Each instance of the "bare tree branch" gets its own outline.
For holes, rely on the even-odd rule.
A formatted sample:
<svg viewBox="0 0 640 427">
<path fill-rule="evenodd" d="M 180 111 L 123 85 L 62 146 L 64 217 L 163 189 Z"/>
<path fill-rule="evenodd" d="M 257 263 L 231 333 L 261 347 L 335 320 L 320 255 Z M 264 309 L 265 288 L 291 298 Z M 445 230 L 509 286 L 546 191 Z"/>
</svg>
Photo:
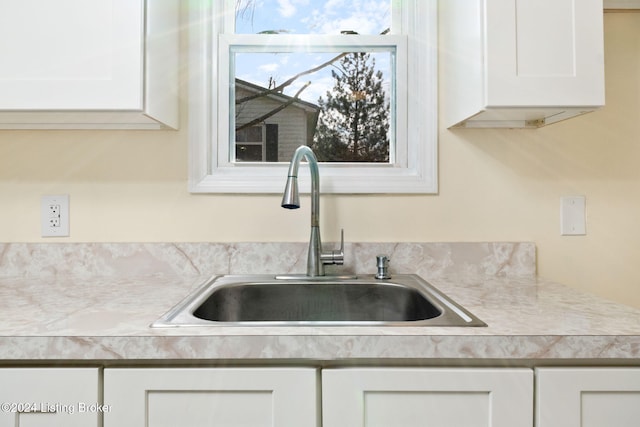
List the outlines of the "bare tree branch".
<svg viewBox="0 0 640 427">
<path fill-rule="evenodd" d="M 332 64 L 351 53 L 352 52 L 343 52 L 331 59 L 313 68 L 301 72 L 293 76 L 281 84 L 273 88 L 268 89 L 259 93 L 235 100 L 236 104 L 240 104 L 262 97 L 277 93 L 282 93 L 284 89 L 293 83 L 302 76 L 314 73 Z M 390 28 L 387 28 L 380 33 L 380 35 L 384 35 L 390 32 Z"/>
<path fill-rule="evenodd" d="M 265 114 L 245 124 L 239 125 L 236 126 L 236 131 L 238 131 L 258 124 L 262 122 L 276 114 L 294 103 L 299 100 L 299 96 L 312 82 L 308 82 L 302 87 L 301 87 L 295 95 L 285 103 L 272 110 Z"/>
<path fill-rule="evenodd" d="M 338 60 L 349 54 L 349 52 L 345 52 L 340 54 L 326 62 L 315 67 L 301 72 L 293 76 L 287 80 L 283 83 L 271 89 L 265 90 L 259 93 L 242 98 L 236 100 L 236 104 L 240 104 L 262 97 L 267 96 L 271 94 L 280 93 L 288 86 L 295 82 L 299 78 L 305 75 L 311 74 L 320 70 L 332 64 Z"/>
</svg>

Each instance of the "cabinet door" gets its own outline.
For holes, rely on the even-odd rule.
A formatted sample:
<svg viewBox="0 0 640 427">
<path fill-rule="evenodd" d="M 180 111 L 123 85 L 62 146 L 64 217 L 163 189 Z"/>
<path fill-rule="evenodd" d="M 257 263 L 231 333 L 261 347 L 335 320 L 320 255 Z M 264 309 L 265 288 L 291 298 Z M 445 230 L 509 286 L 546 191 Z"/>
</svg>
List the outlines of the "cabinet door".
<svg viewBox="0 0 640 427">
<path fill-rule="evenodd" d="M 140 426 L 155 427 L 200 426 L 233 427 L 318 427 L 316 369 L 307 368 L 196 368 L 174 369 L 140 368 L 136 369 L 104 369 L 104 400 L 111 410 L 104 415 L 104 427 Z"/>
<path fill-rule="evenodd" d="M 637 427 L 640 423 L 640 369 L 626 368 L 541 368 L 536 370 L 536 399 L 537 427 Z"/>
<path fill-rule="evenodd" d="M 97 427 L 104 407 L 99 404 L 99 368 L 7 368 L 0 370 L 0 427 Z"/>
<path fill-rule="evenodd" d="M 385 368 L 355 369 L 325 369 L 322 376 L 323 427 L 342 427 L 346 426 L 381 427 L 455 426 L 474 427 L 531 427 L 533 423 L 533 372 L 528 369 L 445 369 Z"/>
<path fill-rule="evenodd" d="M 0 56 L 2 63 L 0 70 L 0 110 L 24 111 L 29 110 L 90 110 L 141 109 L 143 100 L 142 76 L 143 72 L 144 0 L 22 0 L 0 2 Z"/>
<path fill-rule="evenodd" d="M 487 105 L 494 106 L 595 106 L 604 105 L 604 54 L 602 0 L 486 0 L 486 87 Z"/>
</svg>

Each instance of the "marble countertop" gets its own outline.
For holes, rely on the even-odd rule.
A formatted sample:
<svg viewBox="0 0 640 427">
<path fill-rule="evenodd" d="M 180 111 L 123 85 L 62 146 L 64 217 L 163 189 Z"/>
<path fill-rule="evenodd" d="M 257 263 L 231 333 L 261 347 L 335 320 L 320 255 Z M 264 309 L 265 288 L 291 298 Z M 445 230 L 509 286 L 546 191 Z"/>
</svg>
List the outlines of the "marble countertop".
<svg viewBox="0 0 640 427">
<path fill-rule="evenodd" d="M 207 275 L 172 276 L 147 274 L 137 277 L 106 277 L 66 274 L 0 277 L 0 358 L 3 362 L 81 360 L 92 361 L 161 360 L 184 361 L 263 361 L 286 360 L 330 362 L 354 360 L 487 361 L 551 361 L 568 360 L 633 362 L 640 359 L 640 310 L 613 303 L 559 284 L 533 277 L 496 277 L 467 272 L 463 274 L 432 277 L 422 274 L 425 279 L 487 323 L 489 327 L 219 327 L 149 328 L 150 324 L 211 276 Z"/>
</svg>

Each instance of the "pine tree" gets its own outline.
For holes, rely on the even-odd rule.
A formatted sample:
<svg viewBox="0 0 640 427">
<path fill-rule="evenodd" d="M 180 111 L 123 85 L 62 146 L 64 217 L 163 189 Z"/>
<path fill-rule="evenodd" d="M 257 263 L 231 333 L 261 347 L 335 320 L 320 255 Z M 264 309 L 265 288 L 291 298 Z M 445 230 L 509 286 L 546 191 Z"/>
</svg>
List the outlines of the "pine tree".
<svg viewBox="0 0 640 427">
<path fill-rule="evenodd" d="M 383 80 L 383 72 L 375 70 L 375 60 L 366 52 L 354 52 L 344 56 L 332 71 L 335 84 L 332 90 L 326 92 L 326 98 L 320 97 L 318 101 L 321 111 L 312 147 L 319 160 L 327 162 L 335 161 L 358 162 L 389 162 L 389 112 L 388 103 L 382 86 Z"/>
</svg>

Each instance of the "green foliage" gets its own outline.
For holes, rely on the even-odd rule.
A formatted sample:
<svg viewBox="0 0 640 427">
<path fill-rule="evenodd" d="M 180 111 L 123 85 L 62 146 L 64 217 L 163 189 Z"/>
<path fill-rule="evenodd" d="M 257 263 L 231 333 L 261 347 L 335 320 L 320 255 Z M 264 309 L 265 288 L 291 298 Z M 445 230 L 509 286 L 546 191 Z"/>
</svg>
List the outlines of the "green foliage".
<svg viewBox="0 0 640 427">
<path fill-rule="evenodd" d="M 331 91 L 327 91 L 325 97 L 320 97 L 318 103 L 322 111 L 319 118 L 312 146 L 319 161 L 332 162 L 389 162 L 389 125 L 390 121 L 389 104 L 383 89 L 383 73 L 375 70 L 375 60 L 366 52 L 354 52 L 344 56 L 331 72 L 336 84 Z"/>
</svg>

